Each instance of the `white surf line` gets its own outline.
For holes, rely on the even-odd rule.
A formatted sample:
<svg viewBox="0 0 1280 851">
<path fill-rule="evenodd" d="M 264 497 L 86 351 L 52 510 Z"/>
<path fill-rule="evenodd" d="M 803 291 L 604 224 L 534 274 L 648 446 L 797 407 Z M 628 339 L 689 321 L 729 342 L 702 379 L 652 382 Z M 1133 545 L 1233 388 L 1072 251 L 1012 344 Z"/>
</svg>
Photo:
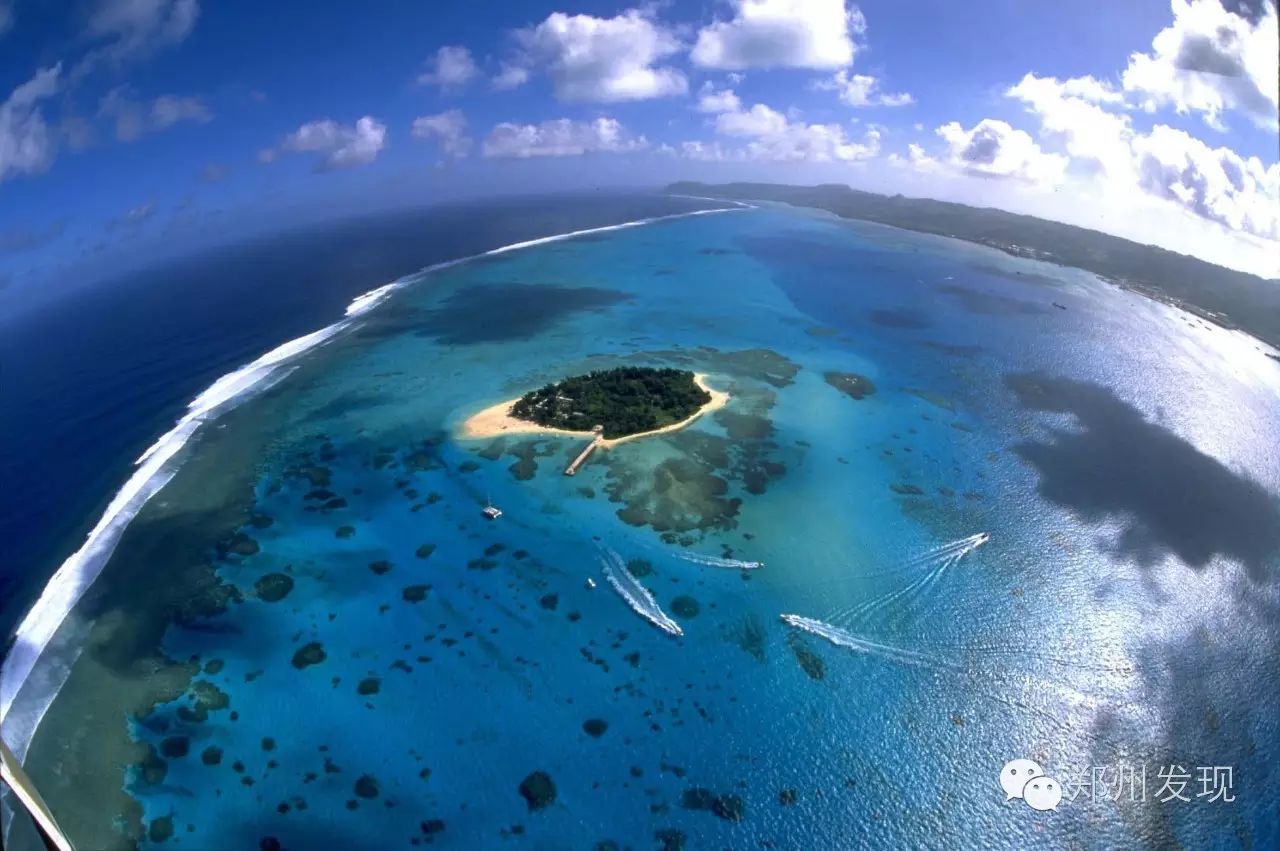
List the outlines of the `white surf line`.
<svg viewBox="0 0 1280 851">
<path fill-rule="evenodd" d="M 604 548 L 602 554 L 603 572 L 608 582 L 627 603 L 631 609 L 660 629 L 674 636 L 683 636 L 683 631 L 679 624 L 667 615 L 652 596 L 651 592 L 628 571 L 619 555 L 614 551 Z"/>
<path fill-rule="evenodd" d="M 128 524 L 177 472 L 176 455 L 200 428 L 284 376 L 286 365 L 338 335 L 395 291 L 420 280 L 423 275 L 487 257 L 578 237 L 701 215 L 739 211 L 742 207 L 727 207 L 679 213 L 578 230 L 515 243 L 465 257 L 434 264 L 356 297 L 347 307 L 342 320 L 278 346 L 257 359 L 217 379 L 188 405 L 188 412 L 137 459 L 135 473 L 125 482 L 79 549 L 60 565 L 15 631 L 12 647 L 0 666 L 0 721 L 4 720 L 39 659 L 66 618 L 100 574 Z M 26 746 L 66 677 L 34 705 L 31 716 L 20 725 L 27 734 L 17 741 L 7 739 L 12 749 L 25 755 Z"/>
<path fill-rule="evenodd" d="M 747 561 L 693 553 L 679 552 L 675 554 L 682 560 L 706 566 L 731 569 L 752 570 L 762 568 L 765 563 L 758 561 Z"/>
<path fill-rule="evenodd" d="M 720 197 L 702 196 L 674 193 L 667 193 L 667 197 L 706 201 L 712 201 L 722 203 L 730 203 L 742 208 L 753 209 L 757 209 L 756 205 L 743 201 Z"/>
<path fill-rule="evenodd" d="M 788 625 L 811 633 L 825 639 L 833 644 L 867 654 L 877 656 L 900 663 L 958 671 L 962 670 L 950 662 L 916 651 L 908 650 L 863 639 L 849 632 L 822 621 L 793 614 L 781 614 L 779 619 Z"/>
</svg>

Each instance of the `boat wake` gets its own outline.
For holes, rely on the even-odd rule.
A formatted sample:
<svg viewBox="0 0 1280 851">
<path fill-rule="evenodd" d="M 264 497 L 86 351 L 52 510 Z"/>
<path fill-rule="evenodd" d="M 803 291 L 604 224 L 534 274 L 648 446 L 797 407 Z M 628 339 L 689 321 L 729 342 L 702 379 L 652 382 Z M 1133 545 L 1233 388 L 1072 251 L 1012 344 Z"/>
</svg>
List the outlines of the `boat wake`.
<svg viewBox="0 0 1280 851">
<path fill-rule="evenodd" d="M 612 550 L 603 548 L 601 562 L 606 580 L 624 599 L 633 610 L 658 628 L 674 636 L 684 635 L 680 625 L 664 612 L 648 590 L 628 571 L 620 556 Z"/>
<path fill-rule="evenodd" d="M 990 533 L 982 532 L 938 546 L 906 562 L 905 567 L 918 568 L 929 566 L 929 570 L 900 588 L 834 614 L 831 620 L 846 621 L 860 621 L 882 610 L 887 606 L 914 598 L 938 582 L 946 572 L 957 564 L 967 555 L 990 540 Z"/>
<path fill-rule="evenodd" d="M 892 646 L 864 639 L 846 630 L 818 620 L 793 614 L 783 614 L 779 617 L 785 624 L 818 636 L 836 645 L 903 664 L 956 671 L 962 670 L 953 664 L 937 657 L 925 653 Z"/>
<path fill-rule="evenodd" d="M 492 256 L 582 236 L 626 229 L 671 220 L 747 209 L 733 206 L 644 218 L 630 222 L 578 230 L 510 244 L 481 253 L 428 266 L 415 273 L 373 289 L 353 299 L 340 321 L 283 344 L 220 378 L 192 400 L 182 418 L 137 459 L 133 473 L 113 498 L 79 549 L 62 563 L 15 631 L 12 646 L 0 667 L 0 720 L 6 720 L 5 738 L 19 759 L 24 758 L 30 739 L 66 678 L 69 663 L 59 662 L 60 676 L 42 676 L 31 684 L 38 694 L 23 695 L 21 720 L 8 718 L 17 697 L 59 629 L 103 569 L 128 525 L 146 503 L 172 479 L 181 463 L 179 453 L 203 425 L 274 385 L 294 370 L 298 358 L 351 328 L 368 312 L 395 292 L 431 273 Z"/>
<path fill-rule="evenodd" d="M 754 561 L 749 561 L 691 553 L 682 552 L 677 554 L 681 559 L 689 562 L 706 566 L 731 569 L 750 570 L 758 569 L 764 566 L 764 562 Z"/>
</svg>

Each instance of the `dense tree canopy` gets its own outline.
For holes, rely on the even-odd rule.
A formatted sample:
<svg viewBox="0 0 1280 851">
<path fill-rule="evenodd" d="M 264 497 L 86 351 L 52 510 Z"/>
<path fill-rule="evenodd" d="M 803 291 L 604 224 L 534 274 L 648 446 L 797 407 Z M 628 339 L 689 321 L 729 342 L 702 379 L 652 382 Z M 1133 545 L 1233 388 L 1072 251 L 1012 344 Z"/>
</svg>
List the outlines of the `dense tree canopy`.
<svg viewBox="0 0 1280 851">
<path fill-rule="evenodd" d="M 686 419 L 711 400 L 711 395 L 697 385 L 692 372 L 666 368 L 621 367 L 564 379 L 525 394 L 512 406 L 511 415 L 545 426 L 578 431 L 589 431 L 598 425 L 603 426 L 605 438 L 614 438 L 660 428 Z"/>
</svg>

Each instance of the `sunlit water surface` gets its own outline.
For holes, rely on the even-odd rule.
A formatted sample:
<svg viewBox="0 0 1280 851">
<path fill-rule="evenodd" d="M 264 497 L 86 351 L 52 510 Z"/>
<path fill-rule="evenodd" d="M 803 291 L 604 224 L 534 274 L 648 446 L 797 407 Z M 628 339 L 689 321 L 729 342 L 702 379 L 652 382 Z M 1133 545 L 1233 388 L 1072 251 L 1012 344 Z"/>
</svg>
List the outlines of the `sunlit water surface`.
<svg viewBox="0 0 1280 851">
<path fill-rule="evenodd" d="M 1280 755 L 1276 569 L 1280 538 L 1280 369 L 1252 340 L 1071 271 L 956 242 L 771 207 L 681 219 L 530 248 L 424 275 L 300 361 L 294 373 L 201 432 L 177 476 L 138 517 L 78 615 L 96 626 L 30 750 L 54 808 L 88 848 L 138 830 L 143 848 L 363 847 L 714 848 L 1280 846 L 1273 808 Z M 464 442 L 454 430 L 470 413 L 551 379 L 620 363 L 689 367 L 734 395 L 726 409 L 681 432 L 602 451 L 573 478 L 561 474 L 580 441 L 518 437 Z M 1147 767 L 1148 801 L 1075 799 L 1040 813 L 1000 792 L 1000 766 L 1025 756 L 1064 782 L 1092 767 Z M 1156 773 L 1167 764 L 1233 766 L 1235 802 L 1218 801 L 1158 802 Z M 601 572 L 616 554 L 684 633 L 677 638 L 637 614 Z M 826 378 L 855 372 L 875 390 L 850 396 Z M 487 499 L 505 512 L 495 523 L 480 515 Z"/>
</svg>

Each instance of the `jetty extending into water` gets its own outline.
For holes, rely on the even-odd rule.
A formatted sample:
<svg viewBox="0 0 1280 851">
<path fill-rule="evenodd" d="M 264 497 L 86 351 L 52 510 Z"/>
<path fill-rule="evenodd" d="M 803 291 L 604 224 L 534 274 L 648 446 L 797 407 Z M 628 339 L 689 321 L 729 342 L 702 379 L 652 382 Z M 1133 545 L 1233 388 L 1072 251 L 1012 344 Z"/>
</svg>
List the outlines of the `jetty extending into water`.
<svg viewBox="0 0 1280 851">
<path fill-rule="evenodd" d="M 569 476 L 574 476 L 579 468 L 603 442 L 603 426 L 598 425 L 593 428 L 593 438 L 564 470 L 564 475 Z"/>
</svg>

